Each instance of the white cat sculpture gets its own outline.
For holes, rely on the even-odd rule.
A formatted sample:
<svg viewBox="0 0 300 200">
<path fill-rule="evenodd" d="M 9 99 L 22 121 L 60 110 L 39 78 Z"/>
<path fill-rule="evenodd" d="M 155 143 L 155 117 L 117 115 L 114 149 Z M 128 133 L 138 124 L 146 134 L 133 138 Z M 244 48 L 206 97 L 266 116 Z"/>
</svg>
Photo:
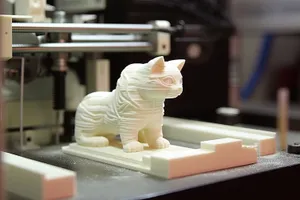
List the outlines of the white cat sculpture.
<svg viewBox="0 0 300 200">
<path fill-rule="evenodd" d="M 122 71 L 121 76 L 118 80 L 116 89 L 111 92 L 95 92 L 87 95 L 79 105 L 76 112 L 75 123 L 75 136 L 77 144 L 90 147 L 104 147 L 109 145 L 109 140 L 119 134 L 125 152 L 136 152 L 143 151 L 144 145 L 138 141 L 138 134 L 142 132 L 150 148 L 160 149 L 169 147 L 169 141 L 163 138 L 162 130 L 164 110 L 164 103 L 165 99 L 175 98 L 181 94 L 183 90 L 182 83 L 182 77 L 181 72 L 186 60 L 173 60 L 165 62 L 163 57 L 156 57 L 147 63 L 141 64 L 133 64 L 129 65 Z"/>
</svg>

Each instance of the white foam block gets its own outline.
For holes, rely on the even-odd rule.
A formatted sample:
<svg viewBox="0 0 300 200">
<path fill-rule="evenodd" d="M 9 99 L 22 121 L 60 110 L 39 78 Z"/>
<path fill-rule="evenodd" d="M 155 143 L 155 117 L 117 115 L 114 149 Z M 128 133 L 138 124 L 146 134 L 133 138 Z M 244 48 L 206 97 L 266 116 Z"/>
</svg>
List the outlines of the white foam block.
<svg viewBox="0 0 300 200">
<path fill-rule="evenodd" d="M 164 178 L 169 179 L 192 175 L 218 170 L 231 168 L 256 163 L 257 161 L 257 152 L 255 148 L 253 148 L 242 146 L 242 141 L 238 139 L 226 138 L 202 142 L 201 143 L 201 148 L 195 149 L 171 145 L 169 148 L 165 149 L 155 150 L 147 148 L 145 143 L 145 150 L 141 152 L 129 153 L 125 153 L 122 148 L 121 144 L 111 144 L 112 146 L 96 148 L 97 147 L 87 147 L 81 146 L 75 143 L 69 145 L 62 148 L 63 152 L 84 158 L 109 164 L 134 170 Z"/>
<path fill-rule="evenodd" d="M 6 191 L 13 193 L 21 197 L 37 200 L 49 200 L 65 198 L 71 197 L 75 195 L 77 189 L 76 186 L 76 173 L 72 171 L 64 169 L 54 166 L 40 162 L 4 152 L 2 154 L 3 158 L 4 170 L 4 182 Z"/>
<path fill-rule="evenodd" d="M 198 141 L 203 141 L 210 140 L 227 137 L 234 138 L 242 140 L 243 144 L 248 145 L 254 145 L 258 146 L 259 155 L 262 156 L 274 154 L 276 153 L 276 133 L 274 132 L 264 131 L 252 129 L 224 125 L 205 122 L 168 117 L 164 117 L 163 133 L 166 138 L 181 141 L 190 143 L 194 143 Z"/>
</svg>

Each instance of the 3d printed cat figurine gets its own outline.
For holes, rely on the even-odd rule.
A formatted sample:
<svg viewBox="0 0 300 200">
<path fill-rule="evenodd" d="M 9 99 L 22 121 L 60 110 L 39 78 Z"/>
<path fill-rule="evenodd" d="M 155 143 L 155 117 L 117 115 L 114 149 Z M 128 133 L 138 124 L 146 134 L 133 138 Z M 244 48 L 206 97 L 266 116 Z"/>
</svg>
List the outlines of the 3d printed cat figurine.
<svg viewBox="0 0 300 200">
<path fill-rule="evenodd" d="M 143 150 L 144 145 L 138 141 L 138 134 L 142 132 L 150 148 L 160 149 L 169 147 L 170 143 L 163 136 L 162 129 L 164 110 L 164 103 L 165 99 L 175 98 L 181 94 L 183 90 L 182 83 L 182 77 L 181 72 L 186 60 L 173 60 L 165 62 L 163 57 L 156 57 L 147 63 L 141 64 L 130 64 L 122 71 L 121 76 L 118 80 L 116 89 L 111 92 L 95 92 L 87 95 L 78 106 L 75 119 L 75 136 L 77 144 L 90 147 L 103 147 L 109 145 L 110 136 L 120 135 L 121 141 L 125 152 L 137 152 Z"/>
<path fill-rule="evenodd" d="M 79 105 L 76 113 L 75 124 L 75 134 L 77 143 L 72 143 L 66 146 L 62 147 L 62 151 L 67 154 L 132 170 L 164 178 L 171 179 L 252 164 L 257 162 L 258 155 L 266 155 L 276 152 L 276 134 L 262 133 L 255 133 L 250 130 L 236 130 L 229 126 L 185 120 L 164 117 L 164 103 L 166 98 L 175 98 L 183 92 L 181 71 L 185 63 L 184 59 L 165 62 L 163 57 L 157 57 L 144 64 L 130 64 L 122 71 L 121 76 L 118 80 L 116 89 L 111 92 L 95 92 L 87 95 Z M 164 123 L 164 134 L 170 138 L 199 144 L 199 148 L 192 148 L 170 144 L 168 140 L 163 138 L 162 127 Z M 254 144 L 254 146 L 245 145 L 242 143 Z M 121 137 L 116 140 L 116 135 Z M 179 134 L 183 131 L 187 131 L 183 134 Z M 138 137 L 143 134 L 143 138 Z"/>
</svg>

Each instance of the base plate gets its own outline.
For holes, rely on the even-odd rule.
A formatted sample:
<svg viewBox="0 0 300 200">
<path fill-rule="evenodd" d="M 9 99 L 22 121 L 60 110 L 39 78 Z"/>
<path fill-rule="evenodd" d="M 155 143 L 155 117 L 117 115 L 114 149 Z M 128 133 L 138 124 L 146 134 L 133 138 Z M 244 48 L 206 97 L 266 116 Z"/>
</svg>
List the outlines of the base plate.
<svg viewBox="0 0 300 200">
<path fill-rule="evenodd" d="M 256 163 L 257 161 L 257 152 L 255 148 L 242 146 L 242 141 L 238 139 L 224 138 L 225 139 L 220 139 L 201 142 L 201 149 L 194 149 L 178 146 L 171 145 L 169 148 L 157 150 L 158 149 L 149 149 L 145 143 L 145 150 L 141 152 L 131 153 L 125 153 L 122 148 L 121 144 L 116 142 L 107 147 L 98 148 L 81 146 L 75 143 L 62 147 L 63 152 L 69 154 L 92 160 L 130 169 L 164 178 L 169 179 L 192 175 L 212 171 L 236 167 Z"/>
</svg>

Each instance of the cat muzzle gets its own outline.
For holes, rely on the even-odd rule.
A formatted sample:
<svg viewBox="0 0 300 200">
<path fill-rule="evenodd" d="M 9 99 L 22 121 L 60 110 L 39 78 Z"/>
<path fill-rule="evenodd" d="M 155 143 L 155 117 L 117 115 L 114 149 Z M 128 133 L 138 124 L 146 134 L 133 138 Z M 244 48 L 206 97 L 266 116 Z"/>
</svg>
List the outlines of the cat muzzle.
<svg viewBox="0 0 300 200">
<path fill-rule="evenodd" d="M 183 90 L 182 88 L 176 88 L 178 89 L 173 90 L 175 89 L 169 91 L 168 96 L 167 94 L 167 98 L 175 98 L 182 94 Z"/>
</svg>

